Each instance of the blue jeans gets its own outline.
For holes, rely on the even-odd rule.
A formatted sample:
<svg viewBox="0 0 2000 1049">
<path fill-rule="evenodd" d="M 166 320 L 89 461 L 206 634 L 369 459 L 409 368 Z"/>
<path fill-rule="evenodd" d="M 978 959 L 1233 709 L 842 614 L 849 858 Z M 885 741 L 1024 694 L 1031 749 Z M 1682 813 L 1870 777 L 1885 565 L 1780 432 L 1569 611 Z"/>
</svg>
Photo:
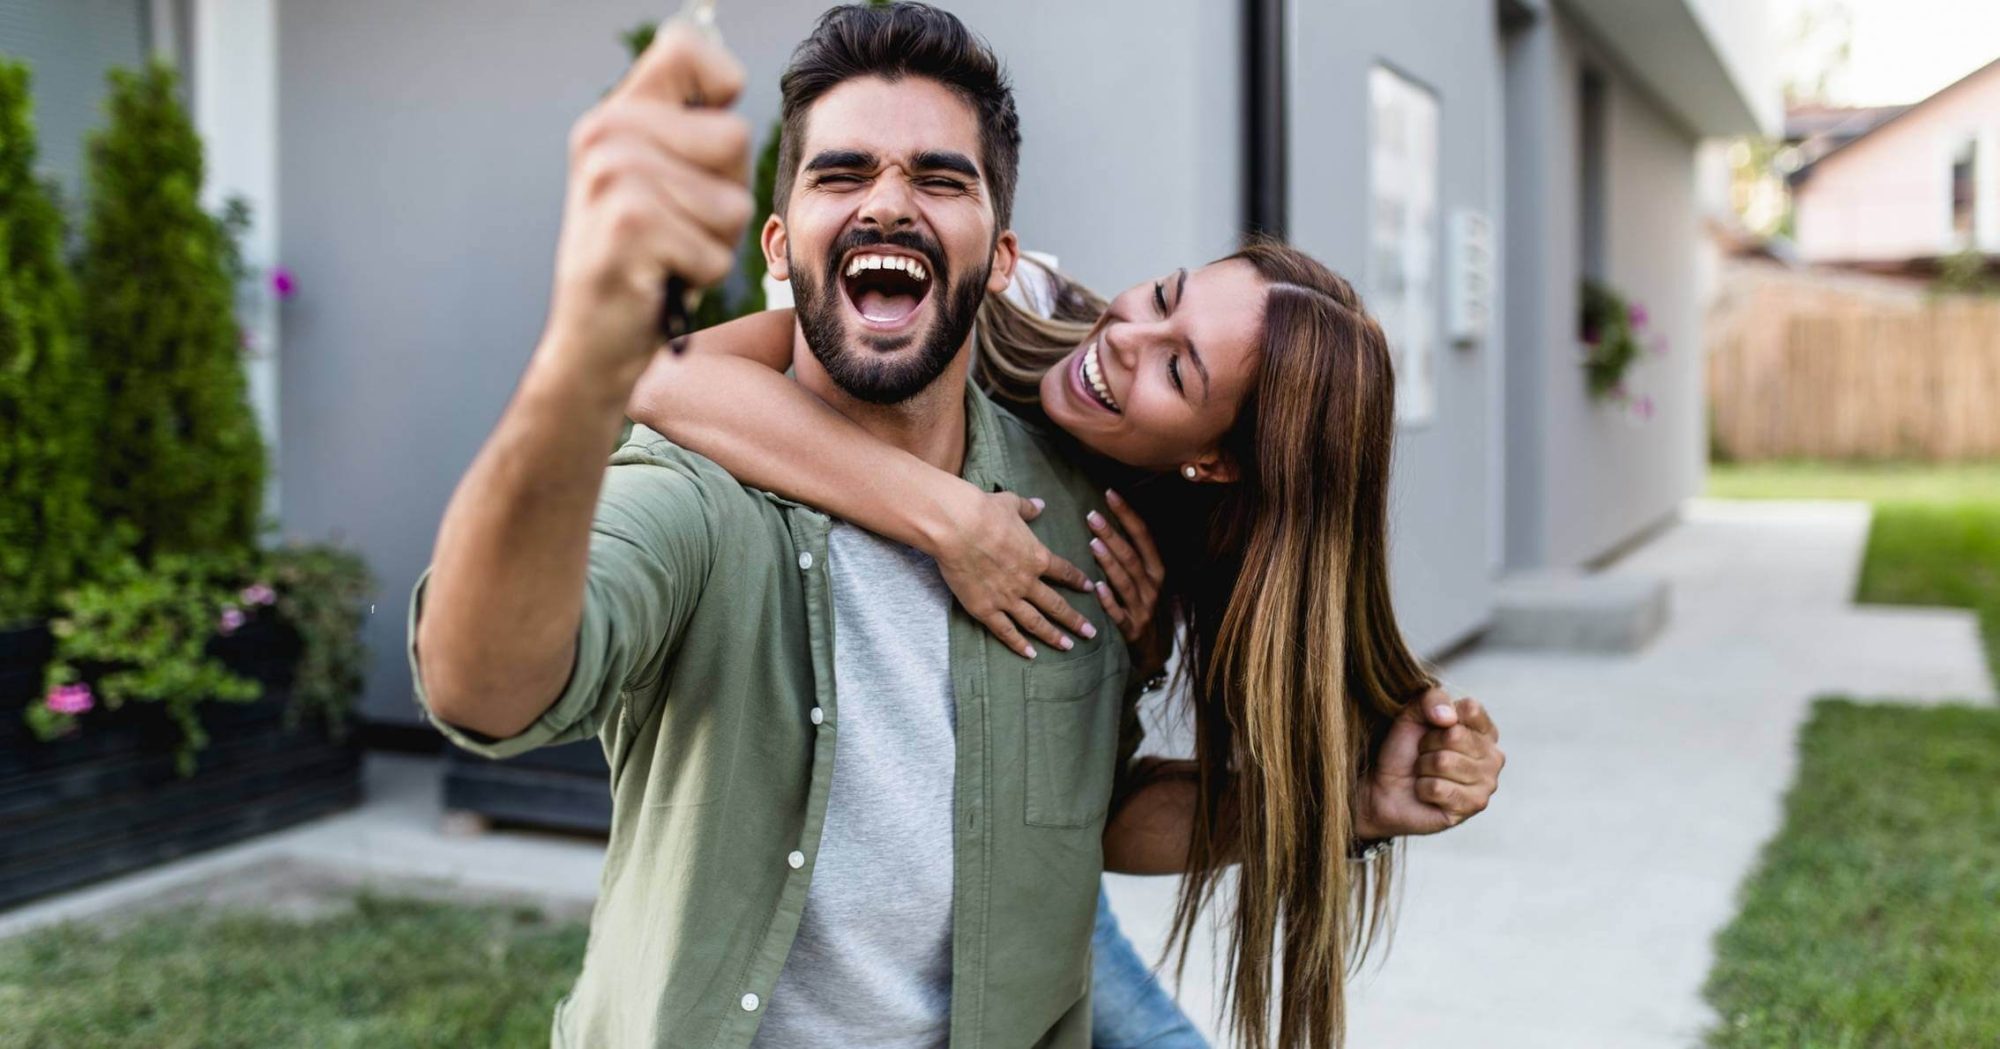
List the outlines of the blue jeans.
<svg viewBox="0 0 2000 1049">
<path fill-rule="evenodd" d="M 1120 930 L 1111 911 L 1107 894 L 1101 889 L 1092 943 L 1093 959 L 1092 1035 L 1093 1049 L 1210 1049 L 1204 1040 Z"/>
</svg>

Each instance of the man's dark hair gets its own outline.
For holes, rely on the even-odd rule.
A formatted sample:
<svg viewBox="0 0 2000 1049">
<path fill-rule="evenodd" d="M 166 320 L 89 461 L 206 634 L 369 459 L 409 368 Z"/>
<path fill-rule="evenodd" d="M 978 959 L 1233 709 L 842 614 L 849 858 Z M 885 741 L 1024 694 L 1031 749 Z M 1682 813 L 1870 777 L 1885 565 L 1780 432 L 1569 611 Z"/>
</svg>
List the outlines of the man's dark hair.
<svg viewBox="0 0 2000 1049">
<path fill-rule="evenodd" d="M 821 96 L 847 80 L 874 75 L 894 82 L 904 77 L 924 77 L 942 84 L 972 107 L 979 118 L 983 172 L 991 194 L 997 232 L 1010 228 L 1020 144 L 1019 121 L 1009 80 L 993 50 L 954 15 L 925 3 L 911 1 L 882 6 L 854 4 L 831 7 L 795 51 L 781 81 L 783 126 L 773 206 L 782 215 L 799 168 L 808 110 Z"/>
</svg>

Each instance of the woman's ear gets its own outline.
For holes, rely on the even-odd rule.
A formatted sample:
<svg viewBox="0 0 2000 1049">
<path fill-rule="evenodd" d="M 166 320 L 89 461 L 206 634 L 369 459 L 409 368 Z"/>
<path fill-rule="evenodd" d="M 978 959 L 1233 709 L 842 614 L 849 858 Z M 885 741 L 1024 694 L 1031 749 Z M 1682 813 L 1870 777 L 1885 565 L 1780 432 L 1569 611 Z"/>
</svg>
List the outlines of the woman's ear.
<svg viewBox="0 0 2000 1049">
<path fill-rule="evenodd" d="M 776 280 L 789 281 L 788 238 L 783 221 L 775 214 L 768 216 L 762 230 L 760 241 L 769 275 Z"/>
<path fill-rule="evenodd" d="M 1181 467 L 1181 474 L 1184 479 L 1194 483 L 1208 483 L 1219 484 L 1232 483 L 1239 479 L 1240 473 L 1233 459 L 1218 452 L 1208 452 Z"/>
</svg>

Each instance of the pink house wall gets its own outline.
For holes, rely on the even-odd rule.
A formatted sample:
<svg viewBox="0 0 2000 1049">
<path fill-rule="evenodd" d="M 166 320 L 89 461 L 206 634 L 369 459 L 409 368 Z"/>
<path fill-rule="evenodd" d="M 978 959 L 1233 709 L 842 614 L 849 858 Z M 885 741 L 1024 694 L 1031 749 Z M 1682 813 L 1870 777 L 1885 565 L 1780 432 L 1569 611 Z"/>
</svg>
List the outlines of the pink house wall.
<svg viewBox="0 0 2000 1049">
<path fill-rule="evenodd" d="M 1975 237 L 1978 248 L 2000 254 L 2000 63 L 1993 64 L 1821 161 L 1795 190 L 1796 235 L 1801 255 L 1812 262 L 1890 262 L 1949 254 L 1967 246 L 1953 235 L 1951 225 L 1951 156 L 1966 140 L 1976 141 Z"/>
</svg>

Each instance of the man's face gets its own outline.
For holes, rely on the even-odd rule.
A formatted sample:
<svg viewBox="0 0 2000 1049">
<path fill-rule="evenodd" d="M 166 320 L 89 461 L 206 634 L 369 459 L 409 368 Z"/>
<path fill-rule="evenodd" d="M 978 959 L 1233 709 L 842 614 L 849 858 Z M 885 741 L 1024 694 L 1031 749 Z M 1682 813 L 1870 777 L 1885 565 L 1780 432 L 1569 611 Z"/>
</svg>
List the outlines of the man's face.
<svg viewBox="0 0 2000 1049">
<path fill-rule="evenodd" d="M 978 306 L 988 292 L 1003 290 L 1010 279 L 1016 251 L 1011 231 L 997 236 L 987 174 L 982 168 L 978 119 L 974 109 L 936 81 L 909 76 L 894 82 L 871 76 L 846 81 L 823 95 L 809 110 L 797 174 L 784 216 L 767 222 L 763 243 L 773 276 L 790 280 L 808 346 L 829 375 L 847 393 L 872 403 L 893 404 L 906 400 L 936 381 L 965 343 Z"/>
</svg>

